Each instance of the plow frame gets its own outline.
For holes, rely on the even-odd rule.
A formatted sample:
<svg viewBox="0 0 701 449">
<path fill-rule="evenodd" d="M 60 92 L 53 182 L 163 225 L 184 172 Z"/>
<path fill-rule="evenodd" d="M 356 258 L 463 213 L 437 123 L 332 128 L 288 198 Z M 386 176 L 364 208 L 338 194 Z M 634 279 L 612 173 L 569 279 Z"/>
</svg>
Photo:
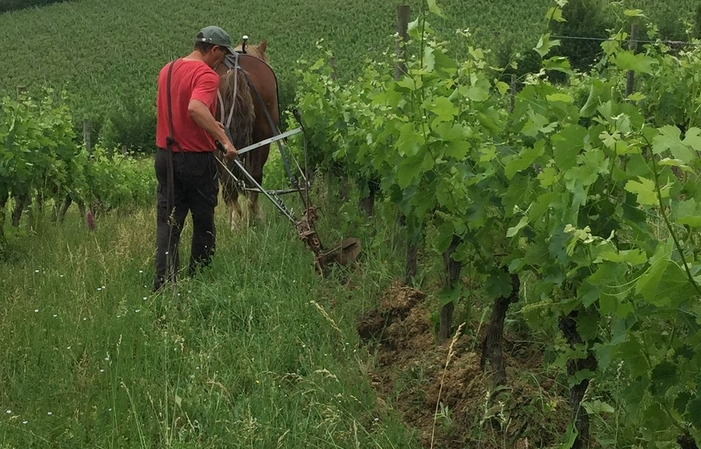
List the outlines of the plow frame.
<svg viewBox="0 0 701 449">
<path fill-rule="evenodd" d="M 279 134 L 238 150 L 238 156 L 232 161 L 245 179 L 239 179 L 220 158 L 216 158 L 241 191 L 252 191 L 261 193 L 272 202 L 279 212 L 287 218 L 294 226 L 298 236 L 313 253 L 315 270 L 322 275 L 328 274 L 330 265 L 334 264 L 345 265 L 353 263 L 356 259 L 361 249 L 360 241 L 355 238 L 347 238 L 338 245 L 330 249 L 326 249 L 322 243 L 315 228 L 315 223 L 318 218 L 317 209 L 311 203 L 309 192 L 311 186 L 308 177 L 307 138 L 299 111 L 295 108 L 292 113 L 299 124 L 298 128 L 281 133 L 276 129 Z M 290 185 L 290 189 L 273 191 L 267 190 L 260 185 L 246 169 L 239 156 L 271 143 L 276 143 L 282 156 Z M 285 140 L 289 137 L 301 133 L 304 137 L 304 170 L 297 164 L 301 177 L 297 179 L 290 171 L 285 152 L 290 152 Z M 304 211 L 300 219 L 296 218 L 292 210 L 287 207 L 278 195 L 299 192 L 304 207 Z M 218 150 L 224 152 L 224 148 L 220 141 L 215 141 Z M 226 129 L 229 139 L 233 141 L 228 129 Z M 247 180 L 252 187 L 246 187 Z"/>
</svg>

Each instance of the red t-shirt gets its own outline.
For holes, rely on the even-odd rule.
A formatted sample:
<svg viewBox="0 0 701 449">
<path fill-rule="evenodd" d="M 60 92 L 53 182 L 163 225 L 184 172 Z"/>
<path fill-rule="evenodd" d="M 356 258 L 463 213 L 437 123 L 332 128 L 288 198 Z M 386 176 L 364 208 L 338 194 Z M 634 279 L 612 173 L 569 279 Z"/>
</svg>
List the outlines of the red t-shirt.
<svg viewBox="0 0 701 449">
<path fill-rule="evenodd" d="M 218 74 L 202 61 L 178 59 L 174 64 L 171 77 L 171 106 L 173 129 L 173 137 L 183 151 L 200 152 L 212 152 L 216 147 L 210 135 L 193 120 L 188 111 L 188 106 L 191 100 L 198 100 L 205 104 L 214 116 L 219 82 Z M 170 133 L 167 93 L 169 63 L 160 72 L 158 79 L 156 146 L 163 149 L 167 149 L 166 138 Z M 179 151 L 176 144 L 170 148 L 174 151 Z"/>
</svg>

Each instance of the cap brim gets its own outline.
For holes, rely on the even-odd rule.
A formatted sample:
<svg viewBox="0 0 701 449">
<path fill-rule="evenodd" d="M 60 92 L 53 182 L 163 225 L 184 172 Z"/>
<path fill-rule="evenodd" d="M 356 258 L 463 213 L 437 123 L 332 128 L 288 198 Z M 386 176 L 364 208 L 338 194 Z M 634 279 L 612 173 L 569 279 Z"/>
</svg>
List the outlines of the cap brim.
<svg viewBox="0 0 701 449">
<path fill-rule="evenodd" d="M 230 46 L 229 46 L 224 47 L 228 50 L 229 54 L 235 54 L 235 50 L 234 48 Z"/>
</svg>

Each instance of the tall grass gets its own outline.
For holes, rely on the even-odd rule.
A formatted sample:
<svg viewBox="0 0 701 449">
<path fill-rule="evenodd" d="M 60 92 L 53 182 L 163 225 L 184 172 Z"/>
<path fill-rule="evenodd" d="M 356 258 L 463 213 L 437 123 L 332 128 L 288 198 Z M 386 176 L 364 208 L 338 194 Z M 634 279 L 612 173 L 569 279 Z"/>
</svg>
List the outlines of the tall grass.
<svg viewBox="0 0 701 449">
<path fill-rule="evenodd" d="M 413 436 L 385 406 L 379 406 L 364 368 L 367 355 L 360 347 L 354 321 L 388 283 L 398 265 L 392 253 L 393 242 L 367 228 L 359 230 L 366 244 L 366 265 L 352 273 L 345 271 L 324 280 L 313 272 L 311 257 L 290 226 L 267 205 L 267 222 L 240 234 L 229 233 L 222 209 L 218 210 L 218 247 L 213 266 L 193 279 L 181 279 L 176 290 L 154 295 L 150 293 L 155 226 L 154 210 L 146 209 L 127 214 L 98 217 L 97 229 L 90 233 L 75 214 L 59 225 L 44 221 L 14 242 L 13 255 L 0 268 L 0 448 L 50 447 L 55 448 L 330 448 L 418 448 Z M 344 229 L 328 220 L 342 220 L 351 210 L 337 209 L 327 215 L 325 241 L 340 237 Z M 183 241 L 189 243 L 189 226 Z"/>
</svg>

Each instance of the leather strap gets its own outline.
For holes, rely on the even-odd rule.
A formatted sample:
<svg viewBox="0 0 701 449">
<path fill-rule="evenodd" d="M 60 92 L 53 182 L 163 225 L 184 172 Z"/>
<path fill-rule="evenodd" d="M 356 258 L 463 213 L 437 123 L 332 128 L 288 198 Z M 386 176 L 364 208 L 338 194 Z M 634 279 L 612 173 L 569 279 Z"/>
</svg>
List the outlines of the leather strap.
<svg viewBox="0 0 701 449">
<path fill-rule="evenodd" d="M 174 138 L 174 131 L 172 115 L 171 83 L 172 73 L 175 61 L 172 61 L 169 66 L 167 78 L 166 95 L 167 93 L 167 103 L 168 121 L 170 134 L 166 139 L 166 151 L 168 151 L 167 174 L 167 210 L 170 226 L 172 230 L 172 223 L 170 223 L 170 218 L 174 205 L 174 174 L 172 148 L 173 145 L 177 146 L 179 152 L 183 152 L 179 144 Z"/>
</svg>

